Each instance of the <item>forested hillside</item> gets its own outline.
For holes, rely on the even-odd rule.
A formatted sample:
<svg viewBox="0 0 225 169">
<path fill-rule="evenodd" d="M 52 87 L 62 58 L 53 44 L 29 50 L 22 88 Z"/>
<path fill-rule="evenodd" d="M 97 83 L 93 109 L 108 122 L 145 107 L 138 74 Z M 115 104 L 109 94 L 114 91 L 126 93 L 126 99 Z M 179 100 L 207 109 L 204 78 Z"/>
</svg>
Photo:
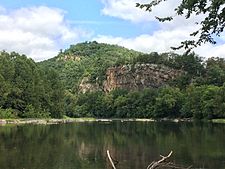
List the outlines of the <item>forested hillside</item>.
<svg viewBox="0 0 225 169">
<path fill-rule="evenodd" d="M 105 75 L 106 69 L 113 65 L 118 65 L 125 64 L 129 63 L 131 59 L 136 57 L 140 55 L 141 53 L 121 47 L 114 45 L 102 44 L 95 42 L 86 42 L 75 45 L 71 45 L 70 48 L 60 52 L 57 57 L 43 62 L 39 64 L 45 67 L 50 67 L 54 68 L 59 72 L 60 78 L 64 85 L 66 89 L 70 89 L 77 90 L 78 85 L 81 81 L 83 77 L 89 77 L 90 81 L 94 82 L 97 81 L 100 83 L 105 79 Z"/>
<path fill-rule="evenodd" d="M 0 118 L 33 117 L 49 117 L 60 118 L 64 115 L 75 117 L 136 118 L 161 118 L 165 117 L 172 118 L 195 118 L 200 119 L 225 118 L 225 60 L 221 58 L 212 58 L 205 60 L 193 53 L 190 54 L 180 55 L 173 53 L 164 53 L 160 54 L 155 52 L 148 54 L 138 52 L 114 45 L 102 44 L 95 42 L 86 42 L 75 45 L 71 45 L 69 49 L 63 50 L 59 52 L 58 56 L 49 60 L 37 63 L 23 56 L 13 53 L 2 52 L 0 56 Z M 126 65 L 131 68 L 131 73 L 136 65 L 144 65 L 147 64 L 153 64 L 159 67 L 166 67 L 183 72 L 178 77 L 167 82 L 167 84 L 156 88 L 150 87 L 142 90 L 122 89 L 117 88 L 107 93 L 102 90 L 103 83 L 106 79 L 106 72 L 109 67 L 114 68 Z M 82 93 L 79 88 L 80 84 L 85 78 L 88 79 L 88 85 L 94 84 L 98 86 L 97 90 L 90 92 Z"/>
</svg>

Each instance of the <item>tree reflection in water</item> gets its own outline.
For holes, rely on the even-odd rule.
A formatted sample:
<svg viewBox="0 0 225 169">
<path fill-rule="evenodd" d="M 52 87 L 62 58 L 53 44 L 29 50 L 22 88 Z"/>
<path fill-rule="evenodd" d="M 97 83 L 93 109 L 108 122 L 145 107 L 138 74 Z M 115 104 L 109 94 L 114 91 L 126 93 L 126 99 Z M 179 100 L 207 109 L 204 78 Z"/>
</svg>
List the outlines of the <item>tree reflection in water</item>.
<svg viewBox="0 0 225 169">
<path fill-rule="evenodd" d="M 187 166 L 192 165 L 196 167 L 203 167 L 211 169 L 223 169 L 225 165 L 225 139 L 224 135 L 225 131 L 225 125 L 196 123 L 142 122 L 114 122 L 110 123 L 96 122 L 90 123 L 82 123 L 55 125 L 36 125 L 14 126 L 4 126 L 0 127 L 0 168 L 5 169 L 13 169 L 11 168 L 24 169 L 99 169 L 112 168 L 107 162 L 106 150 L 110 150 L 112 156 L 117 158 L 119 162 L 118 167 L 124 169 L 145 169 L 151 161 L 157 160 L 160 154 L 167 154 L 172 150 L 175 152 L 171 158 L 174 162 Z"/>
</svg>

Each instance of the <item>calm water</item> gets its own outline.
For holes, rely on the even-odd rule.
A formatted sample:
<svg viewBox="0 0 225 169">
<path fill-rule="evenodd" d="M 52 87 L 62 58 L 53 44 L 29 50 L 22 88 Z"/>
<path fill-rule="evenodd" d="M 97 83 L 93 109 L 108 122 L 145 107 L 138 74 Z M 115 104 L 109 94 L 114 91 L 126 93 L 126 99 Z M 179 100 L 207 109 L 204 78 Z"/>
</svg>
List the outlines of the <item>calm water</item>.
<svg viewBox="0 0 225 169">
<path fill-rule="evenodd" d="M 225 125 L 214 124 L 174 123 L 133 122 L 118 122 L 106 123 L 94 122 L 92 123 L 83 123 L 56 125 L 49 125 L 45 126 L 37 125 L 15 126 L 0 126 L 0 169 L 110 169 L 106 156 L 106 152 L 107 148 L 111 151 L 111 155 L 119 161 L 117 169 L 145 169 L 150 162 L 159 158 L 159 154 L 168 154 L 172 149 L 174 153 L 171 159 L 177 163 L 187 166 L 192 165 L 198 168 L 221 169 L 225 169 Z"/>
</svg>

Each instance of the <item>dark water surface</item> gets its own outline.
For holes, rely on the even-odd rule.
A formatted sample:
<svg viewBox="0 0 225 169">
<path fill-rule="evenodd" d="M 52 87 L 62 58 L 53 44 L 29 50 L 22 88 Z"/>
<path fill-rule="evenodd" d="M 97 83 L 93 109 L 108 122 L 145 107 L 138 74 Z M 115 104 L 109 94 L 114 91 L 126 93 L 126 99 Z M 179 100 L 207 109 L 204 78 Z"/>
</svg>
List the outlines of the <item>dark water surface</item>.
<svg viewBox="0 0 225 169">
<path fill-rule="evenodd" d="M 117 169 L 145 169 L 151 161 L 159 159 L 159 154 L 168 154 L 172 149 L 174 152 L 171 159 L 177 163 L 187 166 L 192 165 L 197 168 L 216 169 L 225 169 L 225 125 L 220 124 L 178 123 L 171 123 L 165 122 L 161 123 L 149 122 L 115 122 L 109 123 L 97 122 L 87 123 L 82 123 L 55 125 L 36 125 L 14 126 L 0 126 L 0 169 L 106 169 L 110 169 L 106 156 L 106 150 L 109 149 L 112 156 L 119 161 Z"/>
</svg>

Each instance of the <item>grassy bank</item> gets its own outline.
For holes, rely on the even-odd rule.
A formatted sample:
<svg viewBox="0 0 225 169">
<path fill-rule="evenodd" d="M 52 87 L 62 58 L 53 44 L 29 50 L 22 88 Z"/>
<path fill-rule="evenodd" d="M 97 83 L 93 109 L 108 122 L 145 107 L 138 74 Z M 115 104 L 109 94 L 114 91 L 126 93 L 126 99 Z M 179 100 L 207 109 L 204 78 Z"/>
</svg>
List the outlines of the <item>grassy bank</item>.
<svg viewBox="0 0 225 169">
<path fill-rule="evenodd" d="M 213 119 L 212 122 L 215 123 L 225 123 L 225 119 Z"/>
</svg>

